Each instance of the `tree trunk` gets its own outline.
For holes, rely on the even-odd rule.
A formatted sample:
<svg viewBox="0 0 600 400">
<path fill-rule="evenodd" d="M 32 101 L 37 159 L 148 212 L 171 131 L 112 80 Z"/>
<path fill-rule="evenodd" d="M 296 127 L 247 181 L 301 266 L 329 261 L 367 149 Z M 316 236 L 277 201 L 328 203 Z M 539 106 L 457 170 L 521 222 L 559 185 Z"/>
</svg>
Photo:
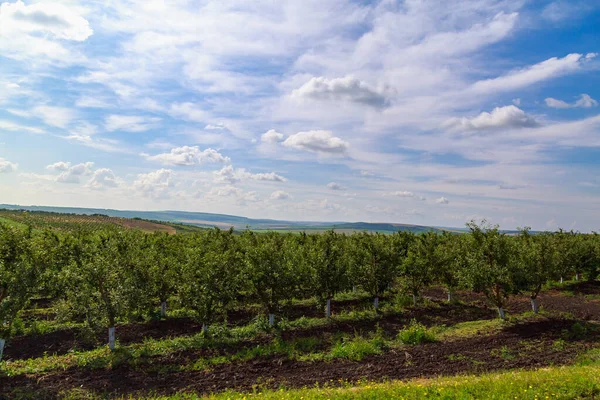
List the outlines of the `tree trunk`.
<svg viewBox="0 0 600 400">
<path fill-rule="evenodd" d="M 0 338 L 0 361 L 2 361 L 3 354 L 4 348 L 6 342 L 5 339 Z"/>
<path fill-rule="evenodd" d="M 269 314 L 269 326 L 272 327 L 275 325 L 275 314 Z"/>
<path fill-rule="evenodd" d="M 357 289 L 356 285 L 353 285 L 353 289 L 351 290 L 353 290 L 353 294 L 356 294 L 357 293 Z"/>
<path fill-rule="evenodd" d="M 377 312 L 379 305 L 379 297 L 375 297 L 374 300 L 374 307 Z"/>
<path fill-rule="evenodd" d="M 331 299 L 327 299 L 326 306 L 326 318 L 330 318 L 331 316 Z"/>
<path fill-rule="evenodd" d="M 115 347 L 115 327 L 113 326 L 108 328 L 109 343 L 109 347 L 111 351 L 114 351 Z"/>
<path fill-rule="evenodd" d="M 539 309 L 538 302 L 537 298 L 531 298 L 531 303 L 533 312 L 536 314 L 538 313 Z"/>
<path fill-rule="evenodd" d="M 161 303 L 160 314 L 161 318 L 165 318 L 166 316 L 167 303 L 166 301 L 162 301 Z"/>
<path fill-rule="evenodd" d="M 505 311 L 502 307 L 498 307 L 498 309 L 499 317 L 503 320 L 507 319 L 506 318 Z"/>
<path fill-rule="evenodd" d="M 578 271 L 575 276 L 575 280 L 578 281 L 580 280 L 580 275 Z"/>
<path fill-rule="evenodd" d="M 560 282 L 562 285 L 564 283 L 564 279 L 561 275 Z"/>
<path fill-rule="evenodd" d="M 413 301 L 413 306 L 415 307 L 417 306 L 418 296 L 415 294 L 412 295 Z"/>
<path fill-rule="evenodd" d="M 205 334 L 208 332 L 208 325 L 204 323 L 202 325 L 202 333 Z"/>
<path fill-rule="evenodd" d="M 454 302 L 454 294 L 452 290 L 450 289 L 448 289 L 448 303 L 450 303 Z"/>
</svg>

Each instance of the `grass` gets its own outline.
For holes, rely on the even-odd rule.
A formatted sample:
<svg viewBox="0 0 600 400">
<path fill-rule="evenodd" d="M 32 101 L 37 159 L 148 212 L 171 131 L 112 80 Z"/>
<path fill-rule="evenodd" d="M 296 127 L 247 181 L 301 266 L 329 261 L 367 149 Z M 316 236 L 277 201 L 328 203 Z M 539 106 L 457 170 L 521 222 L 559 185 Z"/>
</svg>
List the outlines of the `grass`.
<svg viewBox="0 0 600 400">
<path fill-rule="evenodd" d="M 408 345 L 414 345 L 433 342 L 437 340 L 433 332 L 422 324 L 413 319 L 408 326 L 399 331 L 398 336 L 398 340 L 402 343 Z"/>
<path fill-rule="evenodd" d="M 569 399 L 580 398 L 591 399 L 600 395 L 600 376 L 596 360 L 596 364 L 546 368 L 530 371 L 514 371 L 499 373 L 492 373 L 474 376 L 461 376 L 414 380 L 405 382 L 400 381 L 378 382 L 362 382 L 356 385 L 338 382 L 331 386 L 299 389 L 262 390 L 258 387 L 251 393 L 228 392 L 205 397 L 189 394 L 182 394 L 165 397 L 144 397 L 144 399 L 163 400 L 194 400 L 202 398 L 214 400 L 259 398 L 264 399 L 413 399 L 435 398 L 440 399 Z"/>
</svg>

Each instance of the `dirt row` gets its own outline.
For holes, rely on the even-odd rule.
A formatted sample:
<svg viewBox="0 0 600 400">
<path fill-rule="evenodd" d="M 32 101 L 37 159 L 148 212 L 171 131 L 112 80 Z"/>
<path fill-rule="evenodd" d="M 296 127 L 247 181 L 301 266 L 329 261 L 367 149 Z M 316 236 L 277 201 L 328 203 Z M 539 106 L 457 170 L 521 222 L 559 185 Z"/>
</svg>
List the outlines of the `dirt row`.
<svg viewBox="0 0 600 400">
<path fill-rule="evenodd" d="M 492 336 L 480 336 L 449 342 L 440 342 L 403 348 L 389 351 L 382 355 L 369 357 L 360 362 L 343 360 L 307 363 L 278 358 L 260 359 L 247 362 L 218 365 L 208 371 L 187 371 L 164 373 L 181 361 L 178 357 L 165 356 L 151 359 L 147 365 L 123 365 L 107 370 L 72 369 L 45 375 L 8 377 L 0 375 L 0 392 L 7 396 L 17 390 L 35 394 L 35 399 L 55 398 L 62 392 L 77 388 L 84 389 L 111 396 L 148 393 L 171 394 L 183 391 L 202 394 L 230 389 L 249 391 L 258 385 L 267 388 L 312 386 L 317 383 L 334 385 L 342 381 L 401 379 L 493 371 L 517 368 L 536 368 L 551 365 L 562 365 L 572 363 L 578 355 L 589 349 L 600 345 L 599 333 L 589 332 L 582 338 L 570 338 L 564 335 L 571 330 L 575 320 L 550 319 L 512 326 Z"/>
</svg>

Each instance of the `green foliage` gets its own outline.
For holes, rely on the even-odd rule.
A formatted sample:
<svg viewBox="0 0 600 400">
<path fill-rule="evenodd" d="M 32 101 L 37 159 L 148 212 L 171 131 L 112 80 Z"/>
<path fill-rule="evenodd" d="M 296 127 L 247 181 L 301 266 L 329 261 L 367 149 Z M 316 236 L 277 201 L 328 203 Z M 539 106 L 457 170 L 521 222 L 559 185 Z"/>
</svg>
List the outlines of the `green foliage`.
<svg viewBox="0 0 600 400">
<path fill-rule="evenodd" d="M 30 239 L 32 234 L 30 229 L 22 230 L 0 224 L 0 338 L 6 339 L 10 336 L 12 325 L 21 310 L 26 306 L 39 283 L 39 279 L 43 272 L 42 267 L 33 262 L 32 252 Z"/>
<path fill-rule="evenodd" d="M 462 273 L 462 279 L 471 290 L 484 293 L 488 299 L 495 307 L 502 308 L 508 300 L 509 296 L 517 290 L 515 283 L 515 264 L 511 262 L 511 256 L 513 249 L 512 244 L 507 236 L 499 231 L 498 226 L 492 226 L 483 221 L 481 227 L 474 222 L 466 224 L 470 230 L 468 245 L 471 249 L 468 255 L 467 267 Z"/>
<path fill-rule="evenodd" d="M 397 337 L 400 342 L 407 345 L 414 345 L 433 342 L 437 339 L 431 330 L 430 330 L 422 324 L 413 319 L 406 327 L 399 331 Z"/>
</svg>

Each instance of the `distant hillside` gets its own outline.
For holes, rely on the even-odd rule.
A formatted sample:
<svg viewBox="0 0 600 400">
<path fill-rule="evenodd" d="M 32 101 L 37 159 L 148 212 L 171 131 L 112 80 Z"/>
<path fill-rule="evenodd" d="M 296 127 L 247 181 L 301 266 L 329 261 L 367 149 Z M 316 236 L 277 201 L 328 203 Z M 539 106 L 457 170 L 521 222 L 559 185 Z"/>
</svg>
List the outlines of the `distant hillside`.
<svg viewBox="0 0 600 400">
<path fill-rule="evenodd" d="M 130 211 L 106 209 L 36 206 L 25 206 L 0 204 L 0 209 L 38 211 L 67 214 L 94 215 L 99 214 L 119 218 L 138 218 L 151 221 L 159 221 L 201 227 L 212 227 L 216 226 L 223 229 L 228 229 L 232 227 L 237 230 L 250 229 L 260 231 L 272 230 L 276 231 L 309 232 L 317 232 L 332 229 L 343 232 L 363 231 L 389 233 L 400 231 L 409 231 L 417 233 L 432 231 L 440 232 L 447 229 L 416 225 L 389 223 L 370 223 L 358 222 L 350 223 L 346 222 L 290 221 L 263 219 L 253 219 L 230 215 L 195 212 L 169 211 Z"/>
</svg>

